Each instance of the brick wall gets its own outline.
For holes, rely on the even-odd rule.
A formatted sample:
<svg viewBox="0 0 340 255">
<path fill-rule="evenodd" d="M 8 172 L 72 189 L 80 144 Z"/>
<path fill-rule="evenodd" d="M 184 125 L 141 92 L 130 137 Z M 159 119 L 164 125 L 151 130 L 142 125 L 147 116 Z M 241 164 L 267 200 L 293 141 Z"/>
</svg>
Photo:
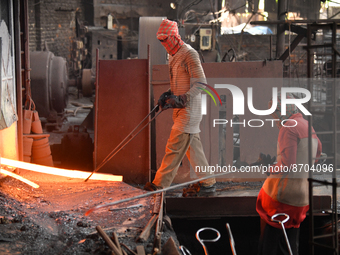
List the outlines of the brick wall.
<svg viewBox="0 0 340 255">
<path fill-rule="evenodd" d="M 78 15 L 80 21 L 84 20 L 82 0 L 57 0 L 59 1 L 51 0 L 28 0 L 29 24 L 29 51 L 36 51 L 45 50 L 45 43 L 49 50 L 55 54 L 53 55 L 64 57 L 68 61 L 71 56 L 71 49 L 73 40 L 76 38 L 76 15 Z"/>
<path fill-rule="evenodd" d="M 79 22 L 89 26 L 94 25 L 100 27 L 106 27 L 108 13 L 112 13 L 119 20 L 119 24 L 125 26 L 129 35 L 122 41 L 127 41 L 129 44 L 134 43 L 132 50 L 127 50 L 123 58 L 129 57 L 132 53 L 137 54 L 138 43 L 134 41 L 129 37 L 138 35 L 139 19 L 140 16 L 166 16 L 172 19 L 175 15 L 176 11 L 170 8 L 170 4 L 171 0 L 160 0 L 152 1 L 151 5 L 149 0 L 133 0 L 131 1 L 119 0 L 28 0 L 29 24 L 29 51 L 40 51 L 45 49 L 45 44 L 54 55 L 64 57 L 69 65 L 69 75 L 72 76 L 76 71 L 73 64 L 72 45 L 76 38 L 76 28 L 75 17 L 77 14 Z"/>
</svg>

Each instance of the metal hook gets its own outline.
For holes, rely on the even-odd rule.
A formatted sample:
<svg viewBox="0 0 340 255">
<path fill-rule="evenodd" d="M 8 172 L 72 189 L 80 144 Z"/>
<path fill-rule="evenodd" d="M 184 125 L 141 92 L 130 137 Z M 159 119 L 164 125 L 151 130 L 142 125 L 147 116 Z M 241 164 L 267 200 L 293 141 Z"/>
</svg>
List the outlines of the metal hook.
<svg viewBox="0 0 340 255">
<path fill-rule="evenodd" d="M 221 236 L 219 231 L 213 228 L 207 227 L 199 229 L 196 233 L 196 237 L 198 241 L 199 241 L 203 248 L 205 253 L 205 255 L 208 255 L 208 252 L 205 245 L 204 246 L 204 242 L 216 242 L 220 239 L 220 235 Z M 206 230 L 210 230 L 213 231 L 217 233 L 217 237 L 214 239 L 201 239 L 199 235 L 200 233 L 201 232 Z"/>
<path fill-rule="evenodd" d="M 271 217 L 271 221 L 279 223 L 282 227 L 285 238 L 289 252 L 290 255 L 293 255 L 289 241 L 285 230 L 284 223 L 286 223 L 289 219 L 290 218 L 288 214 L 283 213 L 280 213 L 276 214 Z M 283 220 L 281 221 L 279 220 L 274 219 L 280 216 L 282 216 L 287 217 Z"/>
</svg>

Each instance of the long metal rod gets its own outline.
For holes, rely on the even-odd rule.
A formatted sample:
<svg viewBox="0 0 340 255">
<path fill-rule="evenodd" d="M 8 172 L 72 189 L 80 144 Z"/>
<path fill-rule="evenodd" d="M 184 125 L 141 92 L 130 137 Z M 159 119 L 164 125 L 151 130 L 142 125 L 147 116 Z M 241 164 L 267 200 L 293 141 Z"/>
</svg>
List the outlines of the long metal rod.
<svg viewBox="0 0 340 255">
<path fill-rule="evenodd" d="M 291 255 L 293 255 L 293 252 L 292 252 L 288 237 L 284 226 L 284 223 L 288 221 L 289 219 L 289 215 L 284 213 L 280 213 L 276 214 L 271 217 L 271 221 L 273 221 L 279 223 L 281 225 L 285 239 L 289 253 Z M 274 219 L 279 216 L 284 216 L 287 217 L 283 220 L 281 221 L 279 220 Z"/>
<path fill-rule="evenodd" d="M 155 229 L 155 233 L 153 251 L 154 251 L 153 254 L 162 254 L 161 247 L 162 228 L 163 218 L 163 211 L 164 197 L 164 193 L 161 193 L 160 206 L 158 214 L 157 221 Z"/>
<path fill-rule="evenodd" d="M 328 248 L 333 250 L 333 254 L 338 254 L 339 249 L 338 236 L 338 223 L 337 200 L 337 190 L 338 184 L 336 180 L 337 175 L 336 174 L 337 171 L 333 171 L 332 176 L 332 182 L 324 181 L 313 179 L 313 174 L 310 170 L 309 175 L 309 189 L 310 213 L 309 217 L 310 238 L 310 253 L 308 254 L 314 255 L 314 249 L 316 245 L 321 247 Z M 316 182 L 326 185 L 332 185 L 332 211 L 331 209 L 332 217 L 332 246 L 327 246 L 313 241 L 320 236 L 314 237 L 314 227 L 313 204 L 313 183 Z M 332 117 L 332 131 L 327 133 L 333 134 L 333 150 L 334 154 L 333 161 L 333 167 L 337 169 L 337 109 L 337 100 L 336 71 L 336 58 L 339 53 L 336 49 L 336 32 L 338 27 L 337 22 L 333 20 L 333 22 L 327 25 L 332 31 L 332 43 L 324 46 L 332 47 L 332 77 L 333 81 L 332 94 L 332 104 L 333 108 Z M 311 74 L 310 51 L 311 48 L 310 41 L 311 40 L 310 33 L 311 24 L 308 24 L 308 30 L 309 34 L 307 37 L 307 46 L 306 48 L 308 53 L 307 56 L 307 74 L 308 78 L 312 78 Z M 309 144 L 308 148 L 309 160 L 310 166 L 312 162 L 311 139 L 312 116 L 308 116 L 309 122 L 309 138 L 308 136 Z M 310 80 L 309 82 L 309 89 L 312 94 L 313 90 Z M 309 108 L 311 108 L 311 101 L 309 101 Z"/>
<path fill-rule="evenodd" d="M 18 151 L 19 156 L 19 160 L 23 161 L 23 117 L 22 100 L 23 102 L 22 96 L 23 86 L 22 81 L 22 77 L 21 46 L 22 43 L 20 35 L 20 18 L 24 19 L 25 14 L 23 18 L 20 13 L 22 3 L 19 1 L 14 1 L 14 8 L 13 6 L 14 14 L 14 23 L 15 57 L 15 62 L 16 92 L 16 102 L 18 119 L 17 124 Z M 27 51 L 23 53 L 28 54 Z"/>
<path fill-rule="evenodd" d="M 272 25 L 279 24 L 283 24 L 287 23 L 296 24 L 319 24 L 328 23 L 331 21 L 328 19 L 317 19 L 315 20 L 282 20 L 264 21 L 253 21 L 249 23 L 252 25 L 265 25 L 274 24 Z M 340 23 L 340 19 L 332 19 L 331 22 Z"/>
<path fill-rule="evenodd" d="M 226 223 L 226 227 L 229 235 L 230 245 L 232 252 L 233 255 L 237 255 L 235 247 L 235 243 L 232 233 L 231 228 L 229 224 L 230 223 Z"/>
<path fill-rule="evenodd" d="M 139 124 L 123 139 L 110 153 L 102 162 L 98 167 L 98 169 L 100 168 L 117 153 L 115 153 L 119 148 L 119 150 L 123 148 L 128 142 L 132 140 L 133 139 L 127 140 L 148 117 L 157 109 L 158 105 L 154 107 L 154 108 Z M 140 131 L 132 137 L 130 138 L 134 138 Z M 146 125 L 140 130 L 142 130 L 148 125 Z M 148 124 L 154 119 L 154 117 L 150 122 L 146 123 Z M 126 142 L 125 144 L 123 143 Z M 121 148 L 119 147 L 122 146 Z"/>
<path fill-rule="evenodd" d="M 310 206 L 309 215 L 309 230 L 310 228 L 309 235 L 309 253 L 310 255 L 314 255 L 314 218 L 313 205 L 313 178 L 312 171 L 309 171 L 309 208 Z M 308 88 L 311 94 L 312 92 L 312 85 L 310 80 L 312 76 L 311 54 L 310 50 L 311 42 L 311 25 L 307 23 L 307 49 L 306 47 L 307 53 L 307 68 Z M 312 150 L 311 146 L 312 138 L 311 139 L 312 133 L 312 117 L 310 114 L 308 117 L 308 163 L 311 167 L 312 163 Z M 311 100 L 309 100 L 308 105 L 309 111 L 312 107 Z"/>
<path fill-rule="evenodd" d="M 99 170 L 101 168 L 113 157 L 122 149 L 134 138 L 146 127 L 162 112 L 162 110 L 157 114 L 147 123 L 135 134 L 131 137 L 131 136 L 142 123 L 160 106 L 156 105 L 153 109 L 127 136 L 111 151 L 96 169 L 91 173 L 87 179 L 85 179 L 85 182 L 89 180 L 93 174 Z"/>
<path fill-rule="evenodd" d="M 132 197 L 131 197 L 117 201 L 101 205 L 96 206 L 88 210 L 85 214 L 85 216 L 87 216 L 94 211 L 99 209 L 115 205 L 121 203 L 131 201 L 137 199 L 146 197 L 151 195 L 156 194 L 163 192 L 169 191 L 170 190 L 175 189 L 188 185 L 199 182 L 200 181 L 212 178 L 221 177 L 219 176 L 230 174 L 230 172 L 228 173 L 223 173 L 215 174 L 210 176 L 206 176 L 201 178 L 175 185 L 165 188 L 153 191 L 150 191 L 146 193 Z"/>
<path fill-rule="evenodd" d="M 95 106 L 94 129 L 95 129 L 94 136 L 94 166 L 97 166 L 98 150 L 98 118 L 99 100 L 99 50 L 97 47 L 96 52 L 96 73 L 95 92 Z"/>
<path fill-rule="evenodd" d="M 336 40 L 337 29 L 337 25 L 334 21 L 332 28 L 332 54 L 333 52 L 332 60 L 333 66 L 332 64 L 333 87 L 333 91 L 332 99 L 334 107 L 333 110 L 333 132 L 334 130 L 333 138 L 333 142 L 334 160 L 333 160 L 335 170 L 337 167 L 337 141 L 338 143 L 337 136 L 337 105 L 336 107 L 337 102 L 336 91 L 337 93 L 336 84 L 336 73 L 337 59 Z M 333 210 L 333 217 L 332 215 L 333 220 L 332 229 L 334 234 L 333 238 L 333 242 L 334 254 L 338 254 L 338 250 L 339 246 L 338 241 L 338 225 L 337 202 L 337 188 L 336 171 L 333 171 L 333 179 L 332 177 L 333 184 L 332 188 Z"/>
</svg>

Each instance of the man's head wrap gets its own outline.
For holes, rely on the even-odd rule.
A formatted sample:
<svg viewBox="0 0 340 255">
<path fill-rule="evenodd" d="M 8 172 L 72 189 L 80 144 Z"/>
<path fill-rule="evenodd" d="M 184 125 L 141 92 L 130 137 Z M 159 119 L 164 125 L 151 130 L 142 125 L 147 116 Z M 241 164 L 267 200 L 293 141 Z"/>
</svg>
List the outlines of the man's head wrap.
<svg viewBox="0 0 340 255">
<path fill-rule="evenodd" d="M 183 44 L 184 43 L 181 39 L 181 37 L 178 32 L 178 27 L 176 22 L 171 21 L 167 19 L 164 19 L 161 24 L 158 30 L 157 34 L 157 38 L 162 44 L 165 48 L 168 53 L 173 56 L 179 49 Z"/>
</svg>

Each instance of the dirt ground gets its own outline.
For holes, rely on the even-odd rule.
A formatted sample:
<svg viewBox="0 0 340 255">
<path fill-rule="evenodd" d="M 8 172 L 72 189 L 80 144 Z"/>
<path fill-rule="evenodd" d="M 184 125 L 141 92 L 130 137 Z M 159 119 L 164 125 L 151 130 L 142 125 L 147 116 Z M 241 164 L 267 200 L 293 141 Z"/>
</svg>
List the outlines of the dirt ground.
<svg viewBox="0 0 340 255">
<path fill-rule="evenodd" d="M 113 231 L 117 234 L 119 241 L 128 246 L 131 250 L 136 251 L 136 245 L 143 245 L 147 253 L 151 252 L 153 244 L 153 230 L 148 241 L 143 243 L 135 241 L 151 218 L 155 198 L 151 196 L 119 204 L 115 206 L 103 208 L 93 212 L 87 216 L 84 215 L 89 209 L 101 204 L 116 201 L 144 193 L 145 191 L 122 182 L 115 182 L 93 181 L 84 182 L 84 180 L 67 178 L 21 170 L 20 175 L 38 184 L 39 188 L 35 189 L 22 182 L 7 176 L 0 176 L 0 254 L 111 254 L 110 250 L 104 241 L 97 233 L 96 226 L 100 226 L 111 237 Z M 165 227 L 162 239 L 162 243 L 166 242 L 170 236 L 176 240 L 175 232 Z"/>
</svg>

